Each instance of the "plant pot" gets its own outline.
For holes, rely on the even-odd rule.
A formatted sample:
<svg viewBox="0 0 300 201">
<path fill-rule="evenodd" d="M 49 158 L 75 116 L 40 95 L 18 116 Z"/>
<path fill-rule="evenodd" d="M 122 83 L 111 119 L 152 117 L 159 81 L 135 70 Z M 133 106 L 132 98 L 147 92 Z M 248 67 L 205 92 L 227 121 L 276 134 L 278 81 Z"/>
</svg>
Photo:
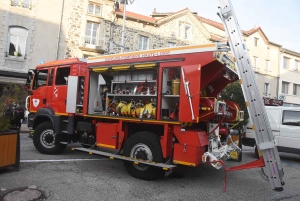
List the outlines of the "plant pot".
<svg viewBox="0 0 300 201">
<path fill-rule="evenodd" d="M 0 133 L 0 169 L 5 168 L 12 167 L 17 170 L 19 170 L 20 158 L 20 138 L 19 131 L 15 130 L 10 130 L 12 131 L 4 132 Z"/>
</svg>

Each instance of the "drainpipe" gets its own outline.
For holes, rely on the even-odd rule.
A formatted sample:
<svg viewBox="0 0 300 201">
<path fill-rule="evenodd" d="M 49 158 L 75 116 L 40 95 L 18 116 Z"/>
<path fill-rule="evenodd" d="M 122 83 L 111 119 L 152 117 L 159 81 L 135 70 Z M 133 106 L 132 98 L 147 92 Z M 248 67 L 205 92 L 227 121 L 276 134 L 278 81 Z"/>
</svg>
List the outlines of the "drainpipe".
<svg viewBox="0 0 300 201">
<path fill-rule="evenodd" d="M 60 23 L 59 26 L 57 43 L 56 54 L 56 60 L 58 60 L 59 47 L 60 39 L 60 35 L 62 23 L 63 15 L 64 4 L 64 0 L 62 0 L 61 13 Z"/>
<path fill-rule="evenodd" d="M 280 47 L 278 54 L 279 58 L 278 59 L 278 69 L 277 84 L 277 99 L 279 98 L 279 94 L 280 92 L 279 93 L 280 87 L 279 89 L 280 82 L 281 72 L 280 74 L 281 68 L 281 57 L 282 55 L 285 51 L 285 49 Z"/>
</svg>

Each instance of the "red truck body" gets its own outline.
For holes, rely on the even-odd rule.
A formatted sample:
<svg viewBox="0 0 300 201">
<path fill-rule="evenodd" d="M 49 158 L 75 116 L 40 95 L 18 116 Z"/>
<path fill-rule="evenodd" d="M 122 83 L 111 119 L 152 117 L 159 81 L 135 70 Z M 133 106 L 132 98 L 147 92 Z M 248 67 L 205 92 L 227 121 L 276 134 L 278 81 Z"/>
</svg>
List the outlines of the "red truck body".
<svg viewBox="0 0 300 201">
<path fill-rule="evenodd" d="M 156 178 L 161 174 L 161 169 L 170 170 L 177 165 L 197 166 L 201 163 L 206 152 L 213 152 L 212 138 L 218 138 L 217 147 L 225 146 L 226 140 L 231 133 L 238 133 L 228 127 L 228 123 L 233 123 L 243 120 L 242 112 L 237 104 L 231 101 L 218 101 L 218 94 L 230 83 L 238 79 L 233 63 L 223 54 L 219 52 L 217 44 L 206 44 L 206 45 L 178 47 L 143 51 L 113 55 L 106 55 L 90 58 L 86 61 L 79 59 L 68 59 L 44 63 L 29 72 L 27 83 L 29 89 L 28 106 L 30 113 L 28 119 L 28 127 L 32 130 L 34 146 L 42 153 L 49 154 L 58 154 L 72 141 L 78 141 L 85 147 L 81 151 L 96 153 L 108 156 L 125 160 L 125 167 L 130 174 L 137 178 L 149 180 Z M 237 159 L 240 152 L 237 148 L 226 152 L 227 158 Z M 102 148 L 107 148 L 118 153 L 109 156 L 109 151 L 103 151 Z M 212 133 L 216 133 L 215 137 L 211 137 Z"/>
</svg>

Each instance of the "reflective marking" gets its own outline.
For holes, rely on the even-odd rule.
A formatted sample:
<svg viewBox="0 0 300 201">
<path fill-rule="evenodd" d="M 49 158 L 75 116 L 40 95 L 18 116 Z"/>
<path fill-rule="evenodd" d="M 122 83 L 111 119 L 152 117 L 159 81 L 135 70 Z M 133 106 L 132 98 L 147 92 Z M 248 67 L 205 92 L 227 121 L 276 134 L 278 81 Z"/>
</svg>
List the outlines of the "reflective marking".
<svg viewBox="0 0 300 201">
<path fill-rule="evenodd" d="M 21 163 L 31 163 L 46 162 L 65 162 L 80 161 L 86 161 L 101 160 L 108 160 L 108 158 L 101 158 L 99 159 L 64 159 L 48 160 L 20 160 Z"/>
</svg>

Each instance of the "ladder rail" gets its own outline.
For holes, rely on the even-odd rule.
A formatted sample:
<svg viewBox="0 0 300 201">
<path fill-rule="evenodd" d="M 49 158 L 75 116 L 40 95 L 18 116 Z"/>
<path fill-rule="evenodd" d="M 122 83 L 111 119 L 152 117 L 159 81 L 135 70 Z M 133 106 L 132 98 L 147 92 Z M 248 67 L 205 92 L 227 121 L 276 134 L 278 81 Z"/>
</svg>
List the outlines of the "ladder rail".
<svg viewBox="0 0 300 201">
<path fill-rule="evenodd" d="M 258 146 L 262 153 L 266 167 L 267 174 L 269 179 L 269 183 L 274 190 L 283 190 L 282 185 L 284 184 L 283 179 L 283 172 L 277 148 L 274 142 L 274 138 L 262 99 L 261 95 L 260 95 L 258 86 L 256 82 L 255 75 L 244 41 L 241 31 L 230 0 L 220 0 L 220 4 L 221 6 L 219 15 L 222 21 L 229 40 L 231 50 L 234 56 L 238 75 L 239 75 L 241 85 L 250 117 L 255 129 L 255 136 Z"/>
</svg>

